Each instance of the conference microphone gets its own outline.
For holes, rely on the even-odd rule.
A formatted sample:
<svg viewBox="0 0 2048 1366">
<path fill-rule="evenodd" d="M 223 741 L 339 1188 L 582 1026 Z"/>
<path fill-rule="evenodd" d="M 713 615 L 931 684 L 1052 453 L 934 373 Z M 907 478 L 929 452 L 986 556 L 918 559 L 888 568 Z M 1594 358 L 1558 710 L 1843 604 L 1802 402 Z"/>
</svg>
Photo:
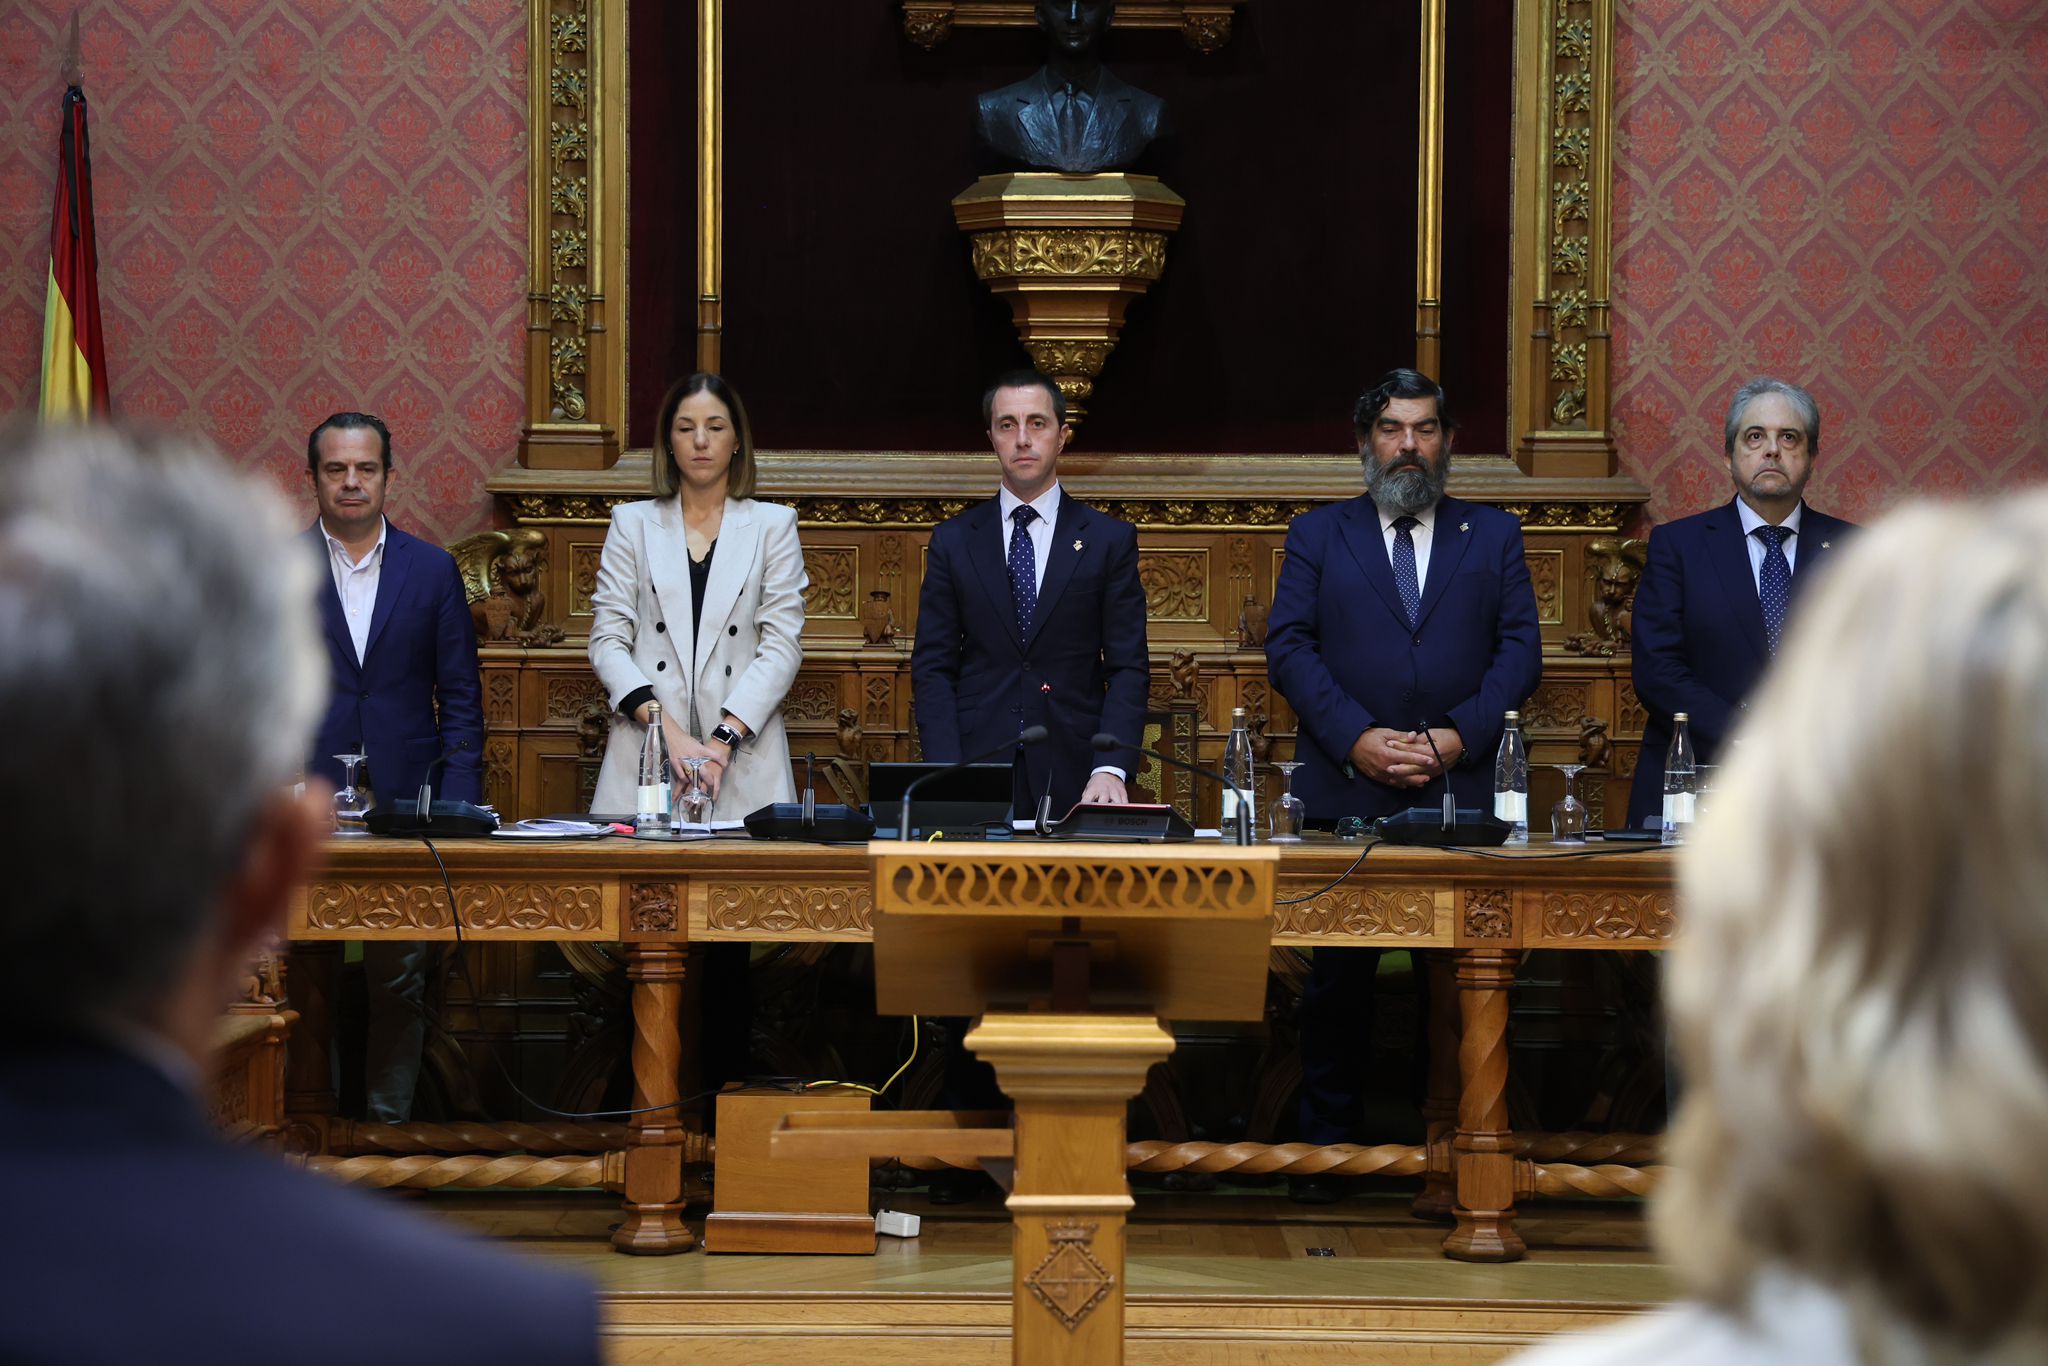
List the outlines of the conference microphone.
<svg viewBox="0 0 2048 1366">
<path fill-rule="evenodd" d="M 1417 806 L 1373 822 L 1373 831 L 1382 841 L 1393 844 L 1441 846 L 1499 846 L 1512 834 L 1512 825 L 1476 808 L 1457 809 L 1448 769 L 1425 720 L 1417 729 L 1423 734 L 1437 763 L 1444 786 L 1441 808 Z"/>
<path fill-rule="evenodd" d="M 1092 737 L 1091 744 L 1096 750 L 1107 753 L 1119 750 L 1132 750 L 1166 764 L 1215 781 L 1225 788 L 1231 788 L 1236 785 L 1222 773 L 1190 763 L 1160 751 L 1130 744 L 1107 732 L 1098 732 Z M 1250 802 L 1239 801 L 1232 830 L 1226 833 L 1230 843 L 1246 846 L 1253 844 Z"/>
<path fill-rule="evenodd" d="M 910 839 L 912 828 L 912 802 L 916 791 L 930 781 L 994 759 L 1017 748 L 1042 743 L 1047 739 L 1048 729 L 1043 725 L 1033 725 L 1022 730 L 1014 737 L 972 757 L 922 775 L 907 785 L 900 801 L 898 830 L 900 839 Z"/>
<path fill-rule="evenodd" d="M 431 835 L 454 836 L 486 836 L 498 827 L 499 821 L 494 813 L 468 801 L 434 801 L 432 778 L 451 758 L 470 749 L 470 742 L 464 741 L 435 758 L 428 764 L 414 802 L 394 801 L 389 808 L 375 807 L 365 816 L 365 825 L 373 834 L 405 836 Z"/>
</svg>

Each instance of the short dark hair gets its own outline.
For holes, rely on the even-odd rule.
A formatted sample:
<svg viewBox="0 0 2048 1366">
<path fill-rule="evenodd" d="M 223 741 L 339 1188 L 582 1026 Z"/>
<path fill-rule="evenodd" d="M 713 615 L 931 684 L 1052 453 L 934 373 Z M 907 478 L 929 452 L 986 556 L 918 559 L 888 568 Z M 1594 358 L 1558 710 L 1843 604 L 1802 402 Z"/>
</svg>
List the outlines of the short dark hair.
<svg viewBox="0 0 2048 1366">
<path fill-rule="evenodd" d="M 994 400 L 1001 389 L 1038 387 L 1047 391 L 1051 397 L 1057 424 L 1063 427 L 1066 423 L 1067 409 L 1065 396 L 1053 378 L 1034 368 L 1021 368 L 1001 373 L 985 390 L 982 401 L 984 429 L 992 426 Z"/>
<path fill-rule="evenodd" d="M 1354 407 L 1353 416 L 1354 429 L 1360 440 L 1369 437 L 1378 418 L 1393 399 L 1434 398 L 1439 425 L 1446 432 L 1455 431 L 1456 423 L 1448 407 L 1445 390 L 1429 377 L 1411 368 L 1395 368 L 1385 373 L 1361 394 Z"/>
<path fill-rule="evenodd" d="M 727 409 L 733 425 L 736 447 L 728 470 L 726 496 L 736 499 L 752 498 L 756 490 L 757 474 L 749 420 L 743 403 L 733 386 L 718 373 L 697 371 L 673 383 L 664 396 L 657 413 L 653 442 L 652 491 L 657 498 L 675 497 L 681 486 L 680 470 L 669 438 L 676 413 L 684 400 L 699 393 L 709 393 Z"/>
<path fill-rule="evenodd" d="M 386 424 L 374 415 L 352 411 L 344 411 L 331 415 L 312 430 L 307 440 L 307 462 L 309 473 L 317 477 L 319 461 L 318 443 L 323 434 L 330 430 L 371 429 L 379 435 L 383 468 L 388 472 L 392 464 L 391 438 Z"/>
</svg>

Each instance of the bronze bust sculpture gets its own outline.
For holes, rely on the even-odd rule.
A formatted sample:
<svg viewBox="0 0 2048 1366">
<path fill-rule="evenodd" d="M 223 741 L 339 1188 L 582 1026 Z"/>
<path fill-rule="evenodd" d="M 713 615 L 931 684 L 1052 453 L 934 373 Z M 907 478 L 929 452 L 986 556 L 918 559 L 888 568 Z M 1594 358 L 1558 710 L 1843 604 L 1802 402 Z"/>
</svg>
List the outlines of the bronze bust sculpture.
<svg viewBox="0 0 2048 1366">
<path fill-rule="evenodd" d="M 1099 47 L 1114 14 L 1114 0 L 1037 0 L 1036 20 L 1049 39 L 1048 63 L 1031 77 L 978 96 L 976 127 L 980 141 L 1003 158 L 1034 168 L 1079 175 L 1125 168 L 1164 130 L 1164 101 L 1121 80 L 1100 65 Z"/>
</svg>

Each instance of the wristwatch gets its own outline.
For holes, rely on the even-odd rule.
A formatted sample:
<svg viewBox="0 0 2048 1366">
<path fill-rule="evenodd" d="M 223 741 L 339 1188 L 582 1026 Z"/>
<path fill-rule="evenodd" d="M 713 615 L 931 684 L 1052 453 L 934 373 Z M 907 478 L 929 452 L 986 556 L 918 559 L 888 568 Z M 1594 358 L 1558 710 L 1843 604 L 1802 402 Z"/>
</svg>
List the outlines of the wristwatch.
<svg viewBox="0 0 2048 1366">
<path fill-rule="evenodd" d="M 736 752 L 744 738 L 729 723 L 721 722 L 710 731 L 709 740 L 726 745 L 731 750 Z"/>
</svg>

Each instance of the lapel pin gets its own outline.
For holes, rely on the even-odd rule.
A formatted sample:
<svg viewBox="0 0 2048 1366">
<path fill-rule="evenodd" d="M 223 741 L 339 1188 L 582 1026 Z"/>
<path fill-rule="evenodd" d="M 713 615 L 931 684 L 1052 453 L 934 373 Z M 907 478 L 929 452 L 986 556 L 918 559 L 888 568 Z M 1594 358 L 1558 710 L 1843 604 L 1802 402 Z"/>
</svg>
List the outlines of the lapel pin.
<svg viewBox="0 0 2048 1366">
<path fill-rule="evenodd" d="M 1831 549 L 1831 541 L 1823 540 L 1821 543 L 1821 549 Z"/>
<path fill-rule="evenodd" d="M 1082 540 L 1078 539 L 1073 542 L 1073 549 L 1077 552 L 1082 550 L 1084 544 Z"/>
<path fill-rule="evenodd" d="M 1461 522 L 1459 526 L 1460 532 L 1469 532 L 1470 527 L 1468 522 Z"/>
</svg>

